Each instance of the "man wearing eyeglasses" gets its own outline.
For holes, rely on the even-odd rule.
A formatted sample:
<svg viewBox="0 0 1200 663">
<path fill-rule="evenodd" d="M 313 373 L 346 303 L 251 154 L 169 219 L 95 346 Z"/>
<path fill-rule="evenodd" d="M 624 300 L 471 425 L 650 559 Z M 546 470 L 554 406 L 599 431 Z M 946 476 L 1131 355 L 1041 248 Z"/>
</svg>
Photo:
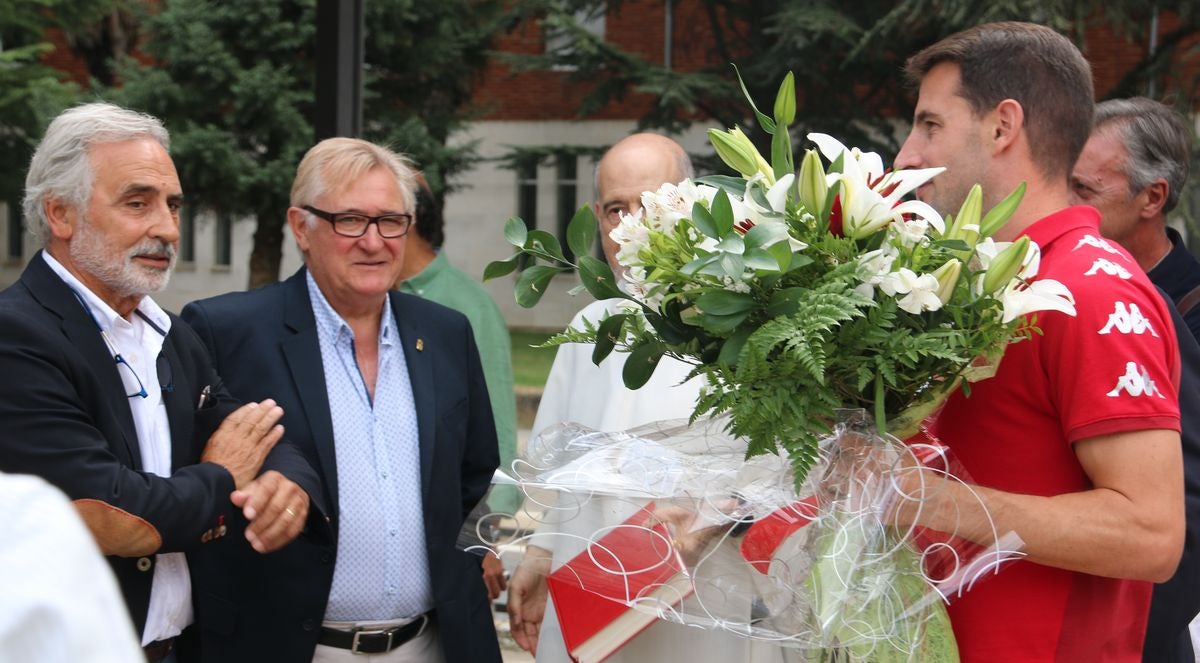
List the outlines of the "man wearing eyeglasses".
<svg viewBox="0 0 1200 663">
<path fill-rule="evenodd" d="M 282 405 L 287 432 L 317 460 L 331 506 L 333 538 L 328 541 L 302 538 L 264 561 L 247 555 L 227 560 L 222 571 L 238 590 L 223 597 L 231 609 L 224 629 L 205 634 L 206 660 L 223 662 L 364 661 L 405 661 L 467 663 L 501 661 L 478 559 L 454 548 L 463 520 L 483 495 L 498 464 L 496 434 L 479 355 L 465 316 L 416 296 L 390 291 L 401 271 L 414 205 L 414 174 L 401 156 L 362 140 L 335 137 L 318 143 L 302 159 L 292 189 L 287 218 L 306 265 L 285 282 L 244 293 L 234 293 L 188 304 L 182 315 L 202 337 L 233 393 L 244 398 L 272 397 Z"/>
<path fill-rule="evenodd" d="M 309 494 L 318 494 L 317 477 L 297 448 L 281 443 L 280 408 L 271 400 L 239 407 L 223 386 L 196 334 L 148 296 L 165 288 L 175 261 L 182 190 L 168 151 L 169 135 L 156 118 L 97 102 L 70 109 L 51 122 L 32 159 L 26 182 L 24 214 L 45 249 L 34 256 L 18 282 L 0 295 L 0 472 L 38 474 L 68 494 L 113 568 L 148 661 L 172 660 L 177 639 L 193 621 L 206 619 L 204 603 L 191 600 L 204 590 L 191 584 L 198 552 L 209 547 L 245 547 L 247 537 L 258 552 L 274 551 L 298 535 L 309 513 Z"/>
</svg>

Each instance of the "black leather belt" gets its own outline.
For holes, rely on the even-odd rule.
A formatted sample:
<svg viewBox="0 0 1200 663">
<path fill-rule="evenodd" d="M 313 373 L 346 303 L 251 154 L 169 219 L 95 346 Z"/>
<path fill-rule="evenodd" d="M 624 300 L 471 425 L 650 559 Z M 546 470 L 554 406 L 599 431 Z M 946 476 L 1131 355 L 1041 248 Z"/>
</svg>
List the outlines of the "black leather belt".
<svg viewBox="0 0 1200 663">
<path fill-rule="evenodd" d="M 155 641 L 143 647 L 144 653 L 147 663 L 158 663 L 164 660 L 173 650 L 175 643 L 175 638 L 167 638 L 169 639 Z"/>
<path fill-rule="evenodd" d="M 379 629 L 361 628 L 348 631 L 322 627 L 320 637 L 318 642 L 323 645 L 349 650 L 353 653 L 373 654 L 386 653 L 403 645 L 424 631 L 430 619 L 429 613 L 425 613 L 411 623 L 388 629 Z"/>
</svg>

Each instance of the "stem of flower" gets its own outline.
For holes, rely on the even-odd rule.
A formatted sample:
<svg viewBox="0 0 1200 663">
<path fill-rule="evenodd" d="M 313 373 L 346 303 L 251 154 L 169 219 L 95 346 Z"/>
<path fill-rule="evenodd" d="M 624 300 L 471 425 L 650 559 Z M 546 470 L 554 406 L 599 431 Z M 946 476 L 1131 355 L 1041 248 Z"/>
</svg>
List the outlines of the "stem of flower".
<svg viewBox="0 0 1200 663">
<path fill-rule="evenodd" d="M 874 411 L 877 433 L 882 436 L 886 434 L 885 401 L 885 392 L 883 376 L 881 372 L 877 372 L 875 380 L 875 394 Z"/>
</svg>

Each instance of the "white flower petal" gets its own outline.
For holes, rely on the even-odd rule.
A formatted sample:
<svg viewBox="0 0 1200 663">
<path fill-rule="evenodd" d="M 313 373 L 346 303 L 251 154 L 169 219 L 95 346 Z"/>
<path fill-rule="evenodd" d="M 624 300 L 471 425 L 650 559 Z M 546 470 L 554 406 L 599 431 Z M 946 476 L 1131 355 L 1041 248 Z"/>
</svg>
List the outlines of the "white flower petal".
<svg viewBox="0 0 1200 663">
<path fill-rule="evenodd" d="M 1073 296 L 1065 285 L 1053 279 L 1044 279 L 1029 283 L 1027 287 L 1017 279 L 1009 285 L 1000 296 L 1004 309 L 1002 323 L 1008 323 L 1020 316 L 1037 311 L 1059 311 L 1071 316 L 1076 316 Z"/>
</svg>

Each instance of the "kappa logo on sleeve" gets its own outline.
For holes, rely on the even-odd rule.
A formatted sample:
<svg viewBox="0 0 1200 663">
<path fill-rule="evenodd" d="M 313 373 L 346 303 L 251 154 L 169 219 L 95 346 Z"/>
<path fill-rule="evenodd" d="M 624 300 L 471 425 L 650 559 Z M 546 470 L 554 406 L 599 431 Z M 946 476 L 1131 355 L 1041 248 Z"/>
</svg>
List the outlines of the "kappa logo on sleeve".
<svg viewBox="0 0 1200 663">
<path fill-rule="evenodd" d="M 1090 276 L 1102 273 L 1112 276 L 1116 276 L 1124 280 L 1131 278 L 1132 274 L 1123 267 L 1106 259 L 1100 258 L 1094 262 L 1092 266 L 1084 275 Z"/>
<path fill-rule="evenodd" d="M 1137 304 L 1130 302 L 1127 306 L 1124 302 L 1116 301 L 1114 311 L 1110 314 L 1107 324 L 1097 333 L 1103 335 L 1111 333 L 1114 329 L 1121 334 L 1132 334 L 1141 335 L 1148 331 L 1153 337 L 1159 337 L 1148 319 L 1143 316 Z"/>
<path fill-rule="evenodd" d="M 1149 396 L 1156 396 L 1161 399 L 1165 398 L 1157 387 L 1155 382 L 1144 368 L 1139 371 L 1138 365 L 1134 362 L 1126 362 L 1126 369 L 1124 374 L 1118 378 L 1116 386 L 1105 395 L 1109 397 L 1119 397 L 1123 391 L 1134 397 Z"/>
<path fill-rule="evenodd" d="M 1114 255 L 1121 255 L 1119 250 L 1114 247 L 1105 240 L 1101 238 L 1088 234 L 1083 236 L 1072 251 L 1077 250 L 1085 245 L 1097 248 Z"/>
</svg>

